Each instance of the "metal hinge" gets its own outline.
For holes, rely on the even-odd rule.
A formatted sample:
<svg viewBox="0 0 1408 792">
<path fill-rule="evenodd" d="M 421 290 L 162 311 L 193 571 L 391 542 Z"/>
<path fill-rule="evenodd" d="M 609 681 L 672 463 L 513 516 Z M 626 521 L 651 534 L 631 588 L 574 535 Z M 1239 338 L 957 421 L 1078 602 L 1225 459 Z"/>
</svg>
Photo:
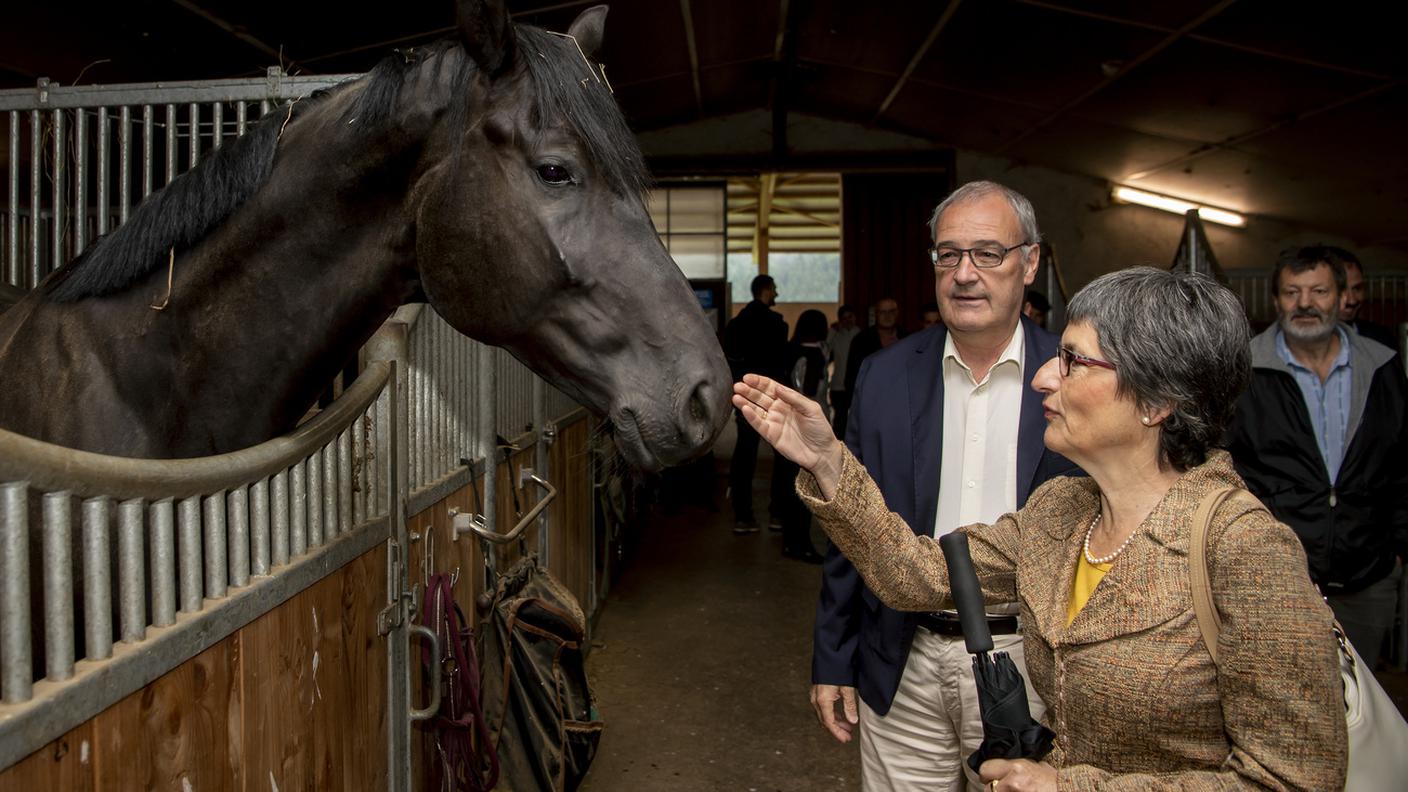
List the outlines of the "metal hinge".
<svg viewBox="0 0 1408 792">
<path fill-rule="evenodd" d="M 391 539 L 387 541 L 387 580 L 388 604 L 377 614 L 377 629 L 379 635 L 385 636 L 394 630 L 413 621 L 418 611 L 417 592 L 403 589 L 401 584 L 404 578 L 400 544 Z M 396 592 L 393 600 L 391 592 Z"/>
</svg>

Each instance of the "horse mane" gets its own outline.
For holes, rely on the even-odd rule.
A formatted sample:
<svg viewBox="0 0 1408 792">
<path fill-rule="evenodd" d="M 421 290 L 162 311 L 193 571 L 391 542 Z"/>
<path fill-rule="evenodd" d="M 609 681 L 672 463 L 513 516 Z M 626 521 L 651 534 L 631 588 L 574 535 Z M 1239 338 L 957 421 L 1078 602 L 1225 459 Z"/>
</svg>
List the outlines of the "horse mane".
<svg viewBox="0 0 1408 792">
<path fill-rule="evenodd" d="M 364 132 L 390 119 L 410 73 L 433 59 L 438 70 L 453 62 L 452 85 L 462 89 L 478 70 L 456 41 L 448 39 L 416 50 L 389 54 L 362 79 L 320 92 L 267 113 L 243 135 L 200 158 L 196 165 L 141 202 L 124 224 L 96 240 L 89 248 L 54 273 L 39 286 L 50 301 L 68 302 L 120 292 L 165 264 L 173 251 L 178 254 L 196 246 L 259 190 L 272 171 L 280 131 L 291 116 L 306 113 L 327 96 L 357 84 L 363 88 L 346 112 Z M 643 195 L 649 186 L 648 172 L 636 141 L 596 67 L 589 65 L 572 40 L 532 26 L 514 25 L 521 59 L 535 88 L 534 122 L 541 124 L 560 117 L 575 130 L 611 189 L 619 195 Z M 452 103 L 450 122 L 462 126 L 468 115 L 468 90 L 455 91 L 467 100 Z M 460 58 L 440 57 L 454 51 Z"/>
</svg>

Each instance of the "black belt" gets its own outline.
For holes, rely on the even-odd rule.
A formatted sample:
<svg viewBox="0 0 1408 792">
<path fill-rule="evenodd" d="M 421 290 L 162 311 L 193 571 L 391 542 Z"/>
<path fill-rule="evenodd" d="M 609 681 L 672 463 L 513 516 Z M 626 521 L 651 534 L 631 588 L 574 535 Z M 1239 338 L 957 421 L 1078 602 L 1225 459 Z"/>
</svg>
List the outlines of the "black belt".
<svg viewBox="0 0 1408 792">
<path fill-rule="evenodd" d="M 918 618 L 918 625 L 932 632 L 942 635 L 956 637 L 963 637 L 962 625 L 956 614 L 944 613 L 919 613 Z M 1015 615 L 999 616 L 988 615 L 987 622 L 990 632 L 994 635 L 1004 635 L 1015 634 L 1019 632 L 1018 619 Z"/>
</svg>

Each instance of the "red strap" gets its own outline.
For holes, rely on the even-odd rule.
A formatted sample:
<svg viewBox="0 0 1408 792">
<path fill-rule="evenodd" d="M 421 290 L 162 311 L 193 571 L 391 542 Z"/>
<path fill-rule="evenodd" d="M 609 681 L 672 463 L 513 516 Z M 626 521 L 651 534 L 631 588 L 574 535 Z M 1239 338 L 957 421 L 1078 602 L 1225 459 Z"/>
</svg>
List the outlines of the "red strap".
<svg viewBox="0 0 1408 792">
<path fill-rule="evenodd" d="M 429 647 L 422 648 L 422 665 L 424 673 L 443 673 L 441 707 L 438 715 L 426 722 L 426 728 L 434 732 L 441 759 L 427 769 L 432 788 L 441 788 L 443 781 L 443 772 L 448 770 L 456 788 L 466 788 L 475 792 L 486 792 L 496 785 L 499 774 L 498 757 L 481 707 L 480 670 L 472 631 L 454 600 L 450 575 L 437 574 L 432 576 L 424 592 L 420 617 L 421 623 L 435 631 L 443 648 L 443 662 L 450 664 L 448 669 L 429 669 Z M 474 743 L 477 736 L 479 752 Z"/>
</svg>

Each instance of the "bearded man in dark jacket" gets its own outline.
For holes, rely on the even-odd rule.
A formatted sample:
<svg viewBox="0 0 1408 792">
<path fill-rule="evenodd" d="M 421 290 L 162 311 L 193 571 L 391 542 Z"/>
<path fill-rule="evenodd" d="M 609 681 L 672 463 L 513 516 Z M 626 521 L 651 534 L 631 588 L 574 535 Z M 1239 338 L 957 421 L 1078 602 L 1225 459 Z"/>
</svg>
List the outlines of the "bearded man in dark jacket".
<svg viewBox="0 0 1408 792">
<path fill-rule="evenodd" d="M 1323 247 L 1308 247 L 1282 253 L 1271 281 L 1279 315 L 1278 321 L 1252 341 L 1253 380 L 1239 402 L 1226 445 L 1249 489 L 1302 539 L 1311 572 L 1356 649 L 1372 667 L 1391 628 L 1403 559 L 1408 553 L 1408 388 L 1401 359 L 1393 350 L 1347 329 L 1337 319 L 1346 276 L 1342 263 Z"/>
</svg>

